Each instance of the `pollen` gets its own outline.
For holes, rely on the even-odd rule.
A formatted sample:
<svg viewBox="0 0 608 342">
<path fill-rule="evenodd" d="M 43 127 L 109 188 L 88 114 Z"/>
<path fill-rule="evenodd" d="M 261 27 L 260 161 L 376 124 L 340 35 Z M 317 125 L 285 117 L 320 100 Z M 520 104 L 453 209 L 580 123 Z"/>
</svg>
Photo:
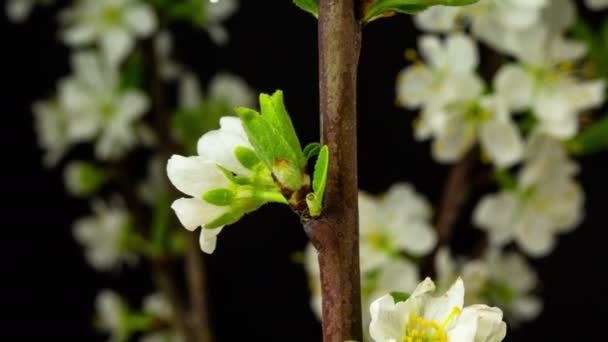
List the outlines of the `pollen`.
<svg viewBox="0 0 608 342">
<path fill-rule="evenodd" d="M 404 335 L 401 341 L 404 342 L 448 342 L 446 330 L 447 325 L 457 316 L 461 313 L 461 309 L 455 306 L 452 311 L 444 321 L 440 323 L 434 320 L 428 320 L 416 315 L 412 315 L 404 328 Z"/>
</svg>

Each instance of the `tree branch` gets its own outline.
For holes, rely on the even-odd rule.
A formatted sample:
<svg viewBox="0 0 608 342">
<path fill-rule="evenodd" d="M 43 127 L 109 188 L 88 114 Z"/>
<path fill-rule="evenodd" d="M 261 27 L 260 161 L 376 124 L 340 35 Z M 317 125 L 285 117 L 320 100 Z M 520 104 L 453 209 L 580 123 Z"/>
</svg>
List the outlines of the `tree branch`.
<svg viewBox="0 0 608 342">
<path fill-rule="evenodd" d="M 469 188 L 471 175 L 475 161 L 477 150 L 472 149 L 456 164 L 451 169 L 444 190 L 438 214 L 436 227 L 438 236 L 438 248 L 448 243 L 452 234 L 452 229 L 456 220 L 465 201 L 467 192 Z"/>
<path fill-rule="evenodd" d="M 360 281 L 358 233 L 358 203 L 356 113 L 356 90 L 357 68 L 360 49 L 361 27 L 357 19 L 355 9 L 358 4 L 356 0 L 320 0 L 319 5 L 319 24 L 318 29 L 319 41 L 320 105 L 322 136 L 322 143 L 329 145 L 330 161 L 322 218 L 305 222 L 305 230 L 317 250 L 321 274 L 323 325 L 324 342 L 343 342 L 347 340 L 362 341 Z"/>
</svg>

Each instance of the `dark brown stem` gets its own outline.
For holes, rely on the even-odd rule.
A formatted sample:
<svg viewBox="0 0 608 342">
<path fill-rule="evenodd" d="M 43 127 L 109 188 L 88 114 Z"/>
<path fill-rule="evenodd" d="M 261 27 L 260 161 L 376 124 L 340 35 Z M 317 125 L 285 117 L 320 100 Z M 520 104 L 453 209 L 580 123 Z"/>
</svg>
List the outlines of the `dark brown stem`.
<svg viewBox="0 0 608 342">
<path fill-rule="evenodd" d="M 156 285 L 161 292 L 170 304 L 173 311 L 173 320 L 174 328 L 184 337 L 186 341 L 190 341 L 194 340 L 188 328 L 187 321 L 186 312 L 183 306 L 177 285 L 175 284 L 173 275 L 168 266 L 164 261 L 159 260 L 153 263 L 153 269 Z"/>
<path fill-rule="evenodd" d="M 438 247 L 445 245 L 449 242 L 452 234 L 452 229 L 464 203 L 469 189 L 471 174 L 475 162 L 476 150 L 471 150 L 456 164 L 452 167 L 445 186 L 441 203 L 439 208 L 436 227 L 438 235 Z"/>
<path fill-rule="evenodd" d="M 317 250 L 321 274 L 323 329 L 324 342 L 343 342 L 347 340 L 362 341 L 361 309 L 358 238 L 358 204 L 356 114 L 356 90 L 357 68 L 360 50 L 361 28 L 358 22 L 355 9 L 358 4 L 356 0 L 319 0 L 319 37 L 320 103 L 322 142 L 329 146 L 330 160 L 324 203 L 324 210 L 321 218 L 306 222 L 305 229 L 310 239 Z"/>
</svg>

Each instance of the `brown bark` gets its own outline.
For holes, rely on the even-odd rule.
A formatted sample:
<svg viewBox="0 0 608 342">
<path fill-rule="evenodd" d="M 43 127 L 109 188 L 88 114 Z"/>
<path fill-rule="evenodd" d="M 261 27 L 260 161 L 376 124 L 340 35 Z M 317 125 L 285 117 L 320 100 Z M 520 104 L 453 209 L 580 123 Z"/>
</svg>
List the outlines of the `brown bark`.
<svg viewBox="0 0 608 342">
<path fill-rule="evenodd" d="M 324 342 L 343 342 L 347 340 L 362 340 L 358 237 L 358 201 L 356 115 L 356 90 L 357 68 L 360 48 L 361 28 L 358 22 L 355 9 L 358 4 L 357 0 L 320 0 L 319 5 L 319 32 L 320 106 L 322 134 L 322 143 L 329 145 L 330 159 L 323 213 L 319 219 L 308 220 L 304 228 L 317 251 L 321 273 L 323 327 Z"/>
</svg>

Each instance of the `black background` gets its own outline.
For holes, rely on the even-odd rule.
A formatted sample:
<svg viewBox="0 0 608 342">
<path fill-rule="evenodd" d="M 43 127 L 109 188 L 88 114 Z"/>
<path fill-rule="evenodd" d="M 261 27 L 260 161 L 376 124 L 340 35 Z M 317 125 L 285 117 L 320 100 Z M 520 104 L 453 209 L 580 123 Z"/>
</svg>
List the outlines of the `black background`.
<svg viewBox="0 0 608 342">
<path fill-rule="evenodd" d="M 61 183 L 61 171 L 44 169 L 32 125 L 31 102 L 51 95 L 57 80 L 69 72 L 68 51 L 57 39 L 56 7 L 37 9 L 27 24 L 15 25 L 2 18 L 1 40 L 2 126 L 3 161 L 2 166 L 2 266 L 0 275 L 5 297 L 1 309 L 8 318 L 2 318 L 3 336 L 16 340 L 55 337 L 71 341 L 104 341 L 105 337 L 93 333 L 90 327 L 94 298 L 98 289 L 106 287 L 128 294 L 134 305 L 152 288 L 144 268 L 108 275 L 97 274 L 85 264 L 80 247 L 72 240 L 70 225 L 73 218 L 88 214 L 88 204 L 67 195 Z M 304 272 L 290 260 L 292 253 L 302 249 L 306 242 L 296 217 L 283 207 L 266 206 L 222 232 L 216 253 L 208 259 L 212 317 L 218 341 L 320 341 L 320 327 L 308 306 L 308 293 Z M 197 32 L 184 25 L 174 27 L 178 58 L 198 73 L 204 85 L 217 71 L 229 71 L 242 76 L 258 91 L 284 89 L 287 105 L 303 143 L 318 140 L 317 48 L 316 21 L 291 5 L 289 0 L 242 1 L 240 11 L 226 23 L 232 39 L 226 47 L 215 47 L 204 32 Z M 394 87 L 396 74 L 407 64 L 402 56 L 405 47 L 414 47 L 417 34 L 408 17 L 400 16 L 369 25 L 364 33 L 359 76 L 359 187 L 374 193 L 383 191 L 396 181 L 410 181 L 436 205 L 449 168 L 431 161 L 428 144 L 415 143 L 412 138 L 411 122 L 414 115 L 394 107 Z M 606 274 L 607 185 L 608 164 L 606 153 L 583 159 L 580 179 L 586 192 L 586 220 L 574 233 L 561 237 L 556 251 L 550 257 L 534 261 L 542 278 L 541 292 L 545 301 L 545 311 L 537 321 L 510 332 L 507 340 L 516 341 L 565 339 L 584 340 L 604 331 L 608 301 L 605 294 L 606 286 L 600 277 Z M 483 189 L 478 189 L 470 200 L 457 228 L 461 237 L 455 246 L 456 251 L 465 250 L 480 233 L 467 224 L 473 204 Z"/>
</svg>

